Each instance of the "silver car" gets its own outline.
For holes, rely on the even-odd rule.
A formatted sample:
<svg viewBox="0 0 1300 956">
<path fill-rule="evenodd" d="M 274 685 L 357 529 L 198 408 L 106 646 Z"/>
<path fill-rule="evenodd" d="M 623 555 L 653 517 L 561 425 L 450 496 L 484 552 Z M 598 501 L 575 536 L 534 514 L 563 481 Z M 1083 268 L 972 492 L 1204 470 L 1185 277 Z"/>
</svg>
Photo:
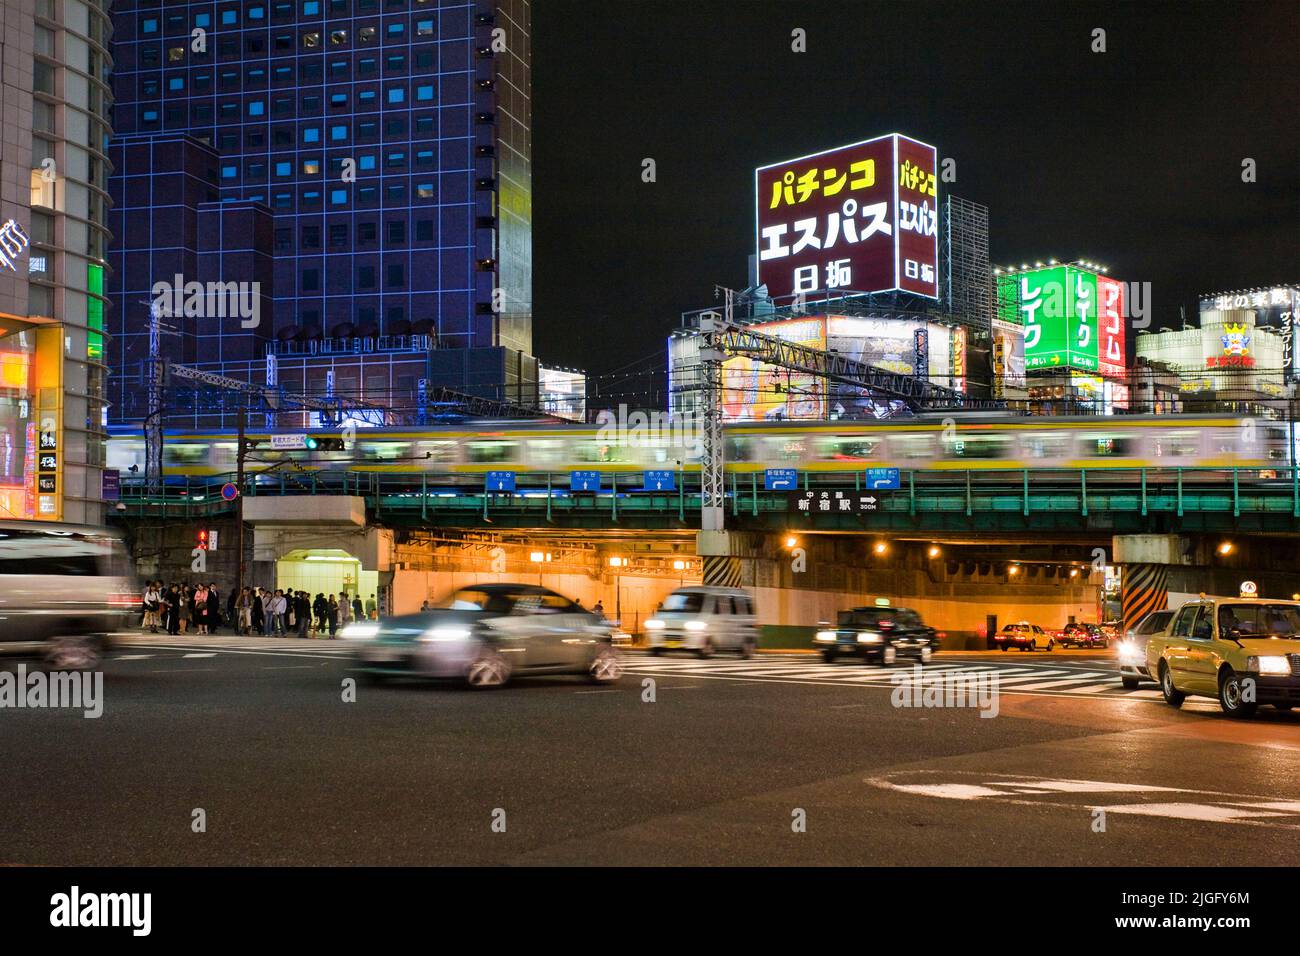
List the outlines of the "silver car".
<svg viewBox="0 0 1300 956">
<path fill-rule="evenodd" d="M 1133 627 L 1126 632 L 1124 637 L 1116 646 L 1116 651 L 1119 661 L 1122 686 L 1127 689 L 1137 689 L 1143 680 L 1152 681 L 1156 680 L 1147 672 L 1146 653 L 1147 645 L 1151 636 L 1155 634 L 1163 633 L 1172 620 L 1175 612 L 1171 610 L 1159 610 L 1148 614 Z"/>
<path fill-rule="evenodd" d="M 339 636 L 353 644 L 358 672 L 373 682 L 403 676 L 458 679 L 478 688 L 500 687 L 515 676 L 527 674 L 584 674 L 599 683 L 615 682 L 622 674 L 622 658 L 612 645 L 613 628 L 606 620 L 557 593 L 541 587 L 521 584 L 487 584 L 457 590 L 438 607 L 419 613 L 351 624 Z"/>
<path fill-rule="evenodd" d="M 142 606 L 124 540 L 114 532 L 102 528 L 40 521 L 0 521 L 0 639 L 9 649 L 42 651 L 50 665 L 58 669 L 88 669 L 97 666 L 107 647 L 112 633 L 128 625 Z"/>
</svg>

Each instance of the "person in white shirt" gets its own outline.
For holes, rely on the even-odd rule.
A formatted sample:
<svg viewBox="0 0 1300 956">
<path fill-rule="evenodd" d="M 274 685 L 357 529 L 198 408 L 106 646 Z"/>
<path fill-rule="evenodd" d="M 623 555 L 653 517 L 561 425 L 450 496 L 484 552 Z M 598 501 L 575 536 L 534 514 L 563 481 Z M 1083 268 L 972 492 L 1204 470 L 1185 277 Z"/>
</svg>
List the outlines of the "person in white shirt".
<svg viewBox="0 0 1300 956">
<path fill-rule="evenodd" d="M 159 611 L 161 604 L 161 594 L 151 581 L 146 588 L 143 595 L 143 606 L 144 610 L 143 627 L 148 629 L 152 633 L 157 633 L 159 622 Z"/>
</svg>

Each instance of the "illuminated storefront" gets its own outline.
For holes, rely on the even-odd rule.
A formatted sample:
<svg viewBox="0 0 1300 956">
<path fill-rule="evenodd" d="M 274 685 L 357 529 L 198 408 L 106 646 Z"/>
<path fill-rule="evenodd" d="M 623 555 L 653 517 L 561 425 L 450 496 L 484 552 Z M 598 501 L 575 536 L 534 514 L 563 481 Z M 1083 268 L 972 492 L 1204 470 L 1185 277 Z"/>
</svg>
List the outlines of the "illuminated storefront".
<svg viewBox="0 0 1300 956">
<path fill-rule="evenodd" d="M 62 340 L 58 324 L 0 314 L 0 517 L 9 518 L 56 520 L 63 517 L 62 488 L 63 417 L 62 410 L 63 373 Z"/>
</svg>

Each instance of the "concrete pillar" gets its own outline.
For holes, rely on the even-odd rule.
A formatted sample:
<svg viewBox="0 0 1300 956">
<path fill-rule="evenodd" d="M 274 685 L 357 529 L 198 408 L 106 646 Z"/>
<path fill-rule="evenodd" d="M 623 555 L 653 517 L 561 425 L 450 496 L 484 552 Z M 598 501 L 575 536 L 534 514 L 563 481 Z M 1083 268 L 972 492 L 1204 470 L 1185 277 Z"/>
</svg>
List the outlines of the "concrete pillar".
<svg viewBox="0 0 1300 956">
<path fill-rule="evenodd" d="M 697 552 L 702 562 L 702 584 L 709 585 L 736 587 L 740 586 L 741 578 L 740 560 L 732 556 L 730 535 L 727 531 L 703 530 L 697 533 Z"/>
<path fill-rule="evenodd" d="M 1131 627 L 1151 612 L 1165 609 L 1168 605 L 1168 566 L 1181 564 L 1185 541 L 1178 535 L 1121 535 L 1112 538 L 1113 560 L 1121 569 L 1121 592 L 1122 616 L 1125 627 Z"/>
</svg>

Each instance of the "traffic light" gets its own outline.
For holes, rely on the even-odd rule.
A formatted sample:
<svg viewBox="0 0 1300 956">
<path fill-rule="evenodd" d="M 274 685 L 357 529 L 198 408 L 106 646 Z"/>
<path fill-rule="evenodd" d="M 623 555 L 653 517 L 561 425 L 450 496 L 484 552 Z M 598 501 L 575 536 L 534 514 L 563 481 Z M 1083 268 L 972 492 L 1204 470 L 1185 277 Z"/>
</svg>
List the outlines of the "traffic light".
<svg viewBox="0 0 1300 956">
<path fill-rule="evenodd" d="M 196 545 L 198 549 L 206 551 L 208 549 L 209 533 L 207 529 L 199 529 L 197 532 L 197 541 Z"/>
<path fill-rule="evenodd" d="M 306 442 L 308 450 L 335 451 L 341 451 L 346 450 L 345 442 L 343 438 L 321 437 L 308 437 Z"/>
</svg>

